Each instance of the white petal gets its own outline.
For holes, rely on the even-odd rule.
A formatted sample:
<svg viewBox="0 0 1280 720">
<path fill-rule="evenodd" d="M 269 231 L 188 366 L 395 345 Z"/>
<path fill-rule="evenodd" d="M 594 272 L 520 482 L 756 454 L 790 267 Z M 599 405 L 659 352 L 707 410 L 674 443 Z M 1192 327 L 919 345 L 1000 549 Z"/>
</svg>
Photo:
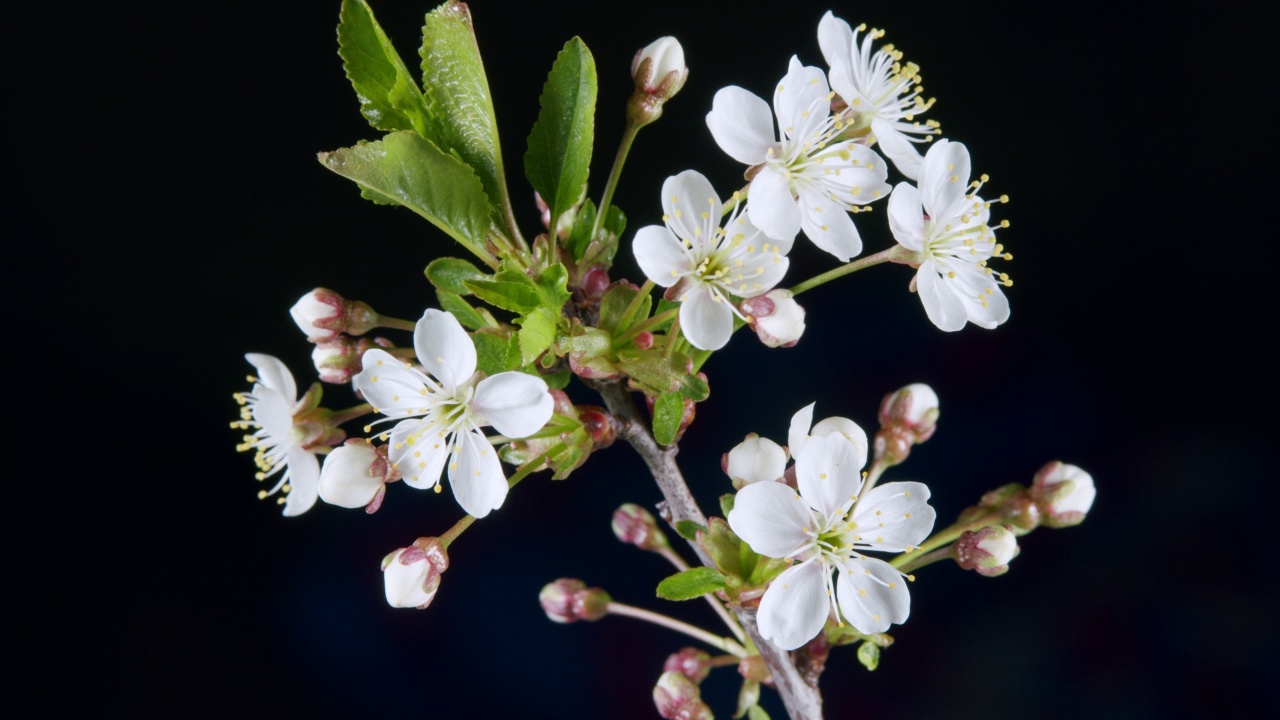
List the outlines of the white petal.
<svg viewBox="0 0 1280 720">
<path fill-rule="evenodd" d="M 684 296 L 680 311 L 681 331 L 691 344 L 700 349 L 707 350 L 717 350 L 725 346 L 729 340 L 733 330 L 733 313 L 727 301 L 719 299 L 703 288 L 696 288 Z"/>
<path fill-rule="evenodd" d="M 423 585 L 432 575 L 432 568 L 429 560 L 421 559 L 407 565 L 400 562 L 400 558 L 406 549 L 401 549 L 395 553 L 394 559 L 384 567 L 384 589 L 387 601 L 393 607 L 412 608 L 421 606 L 433 600 L 439 582 L 434 583 L 429 592 Z"/>
<path fill-rule="evenodd" d="M 314 453 L 292 445 L 288 451 L 288 479 L 291 489 L 286 497 L 283 514 L 289 517 L 300 515 L 310 509 L 317 501 L 320 470 L 319 462 Z"/>
<path fill-rule="evenodd" d="M 919 187 L 923 196 L 924 210 L 932 217 L 939 217 L 957 200 L 967 192 L 970 173 L 970 158 L 966 147 L 961 143 L 943 139 L 933 143 L 926 154 L 920 175 Z"/>
<path fill-rule="evenodd" d="M 729 235 L 736 243 L 725 257 L 725 263 L 731 272 L 718 282 L 733 294 L 745 298 L 755 297 L 769 291 L 781 281 L 789 267 L 790 260 L 785 257 L 782 243 L 775 244 L 765 235 L 758 233 L 739 239 L 739 232 Z"/>
<path fill-rule="evenodd" d="M 877 486 L 869 491 L 858 504 L 854 512 L 853 521 L 857 523 L 857 532 L 861 538 L 859 542 L 887 552 L 903 552 L 906 548 L 919 545 L 931 533 L 936 517 L 935 510 L 927 504 L 930 494 L 928 487 L 918 482 L 893 482 Z"/>
<path fill-rule="evenodd" d="M 868 442 L 866 433 L 859 425 L 850 419 L 837 416 L 826 418 L 814 425 L 810 433 L 813 437 L 824 437 L 834 434 L 842 435 L 853 445 L 858 470 L 865 466 L 868 452 Z"/>
<path fill-rule="evenodd" d="M 816 144 L 822 140 L 818 135 L 825 126 L 826 121 L 830 114 L 830 105 L 827 96 L 830 91 L 825 76 L 819 68 L 802 66 L 793 55 L 789 71 L 776 88 L 773 103 L 781 130 L 789 138 L 799 142 L 812 141 Z"/>
<path fill-rule="evenodd" d="M 714 231 L 718 226 L 721 215 L 722 206 L 713 187 L 707 178 L 697 171 L 688 170 L 665 179 L 662 190 L 662 204 L 667 224 L 675 235 L 698 246 L 707 245 L 714 243 Z"/>
<path fill-rule="evenodd" d="M 841 513 L 842 509 L 855 499 L 862 483 L 860 472 L 863 464 L 857 456 L 854 447 L 843 435 L 835 434 L 827 437 L 812 436 L 806 444 L 804 453 L 797 457 L 795 468 L 798 488 L 803 499 L 815 510 L 829 518 Z"/>
<path fill-rule="evenodd" d="M 378 458 L 373 446 L 363 443 L 339 446 L 326 457 L 320 472 L 319 485 L 319 496 L 327 503 L 347 508 L 361 508 L 367 506 L 384 486 L 382 478 L 371 475 L 370 468 Z"/>
<path fill-rule="evenodd" d="M 838 601 L 842 615 L 860 632 L 866 634 L 887 631 L 892 623 L 904 623 L 908 617 L 910 608 L 910 598 L 906 580 L 889 564 L 880 560 L 864 557 L 854 557 L 840 570 L 836 584 Z"/>
<path fill-rule="evenodd" d="M 819 633 L 827 620 L 831 603 L 827 595 L 825 574 L 831 570 L 817 560 L 800 563 L 782 572 L 770 585 L 761 601 L 757 621 L 761 635 L 787 650 L 793 650 L 805 644 Z"/>
<path fill-rule="evenodd" d="M 718 90 L 713 100 L 713 109 L 707 116 L 707 124 L 717 144 L 732 158 L 747 165 L 755 165 L 765 161 L 768 148 L 776 145 L 772 117 L 769 106 L 763 99 L 740 87 L 730 86 Z"/>
<path fill-rule="evenodd" d="M 898 243 L 912 251 L 919 251 L 923 249 L 924 237 L 924 217 L 920 194 L 916 187 L 906 182 L 901 182 L 894 189 L 889 201 L 887 209 L 891 231 Z"/>
<path fill-rule="evenodd" d="M 431 489 L 437 485 L 450 451 L 448 438 L 442 435 L 438 427 L 421 420 L 412 419 L 397 424 L 390 435 L 391 448 L 389 458 L 394 468 L 402 473 L 404 483 L 416 489 Z"/>
<path fill-rule="evenodd" d="M 439 400 L 427 380 L 419 371 L 406 366 L 406 362 L 391 355 L 382 349 L 368 349 L 362 357 L 362 371 L 353 378 L 353 385 L 378 412 L 391 417 L 400 417 L 425 414 L 428 408 Z"/>
<path fill-rule="evenodd" d="M 812 522 L 807 503 L 787 485 L 775 482 L 760 482 L 746 486 L 737 493 L 734 506 L 727 519 L 731 529 L 757 553 L 774 558 L 784 558 L 793 555 L 811 541 L 804 529 Z"/>
<path fill-rule="evenodd" d="M 778 444 L 766 438 L 756 437 L 747 439 L 728 452 L 727 473 L 731 479 L 746 484 L 779 480 L 784 475 L 786 461 L 786 452 Z"/>
<path fill-rule="evenodd" d="M 291 407 L 297 399 L 297 392 L 294 378 L 288 368 L 283 362 L 271 355 L 256 353 L 249 353 L 244 356 L 255 368 L 261 383 L 267 387 L 280 393 Z"/>
<path fill-rule="evenodd" d="M 748 199 L 752 222 L 769 237 L 783 242 L 792 243 L 801 225 L 800 212 L 790 188 L 788 180 L 778 171 L 766 165 L 752 181 L 748 189 Z"/>
<path fill-rule="evenodd" d="M 503 504 L 508 490 L 507 480 L 502 470 L 496 451 L 479 431 L 470 431 L 461 434 L 449 471 L 449 479 L 456 499 L 467 513 L 481 519 Z"/>
<path fill-rule="evenodd" d="M 842 262 L 847 262 L 862 252 L 863 243 L 850 215 L 840 206 L 823 195 L 811 189 L 807 188 L 800 192 L 799 201 L 802 227 L 806 235 L 816 246 L 838 258 Z"/>
<path fill-rule="evenodd" d="M 633 252 L 640 267 L 647 277 L 655 283 L 664 287 L 669 287 L 677 282 L 682 274 L 693 269 L 691 258 L 681 249 L 680 242 L 668 228 L 663 226 L 652 225 L 640 228 L 633 241 Z"/>
<path fill-rule="evenodd" d="M 813 424 L 812 419 L 816 403 L 811 403 L 793 415 L 789 428 L 788 439 L 789 450 L 793 458 L 797 456 L 808 437 Z"/>
<path fill-rule="evenodd" d="M 846 80 L 852 76 L 851 62 L 853 42 L 852 29 L 846 21 L 836 17 L 828 10 L 820 21 L 818 29 L 818 39 L 821 52 L 831 71 L 833 89 L 843 95 L 841 88 L 836 86 L 835 76 L 838 74 Z"/>
<path fill-rule="evenodd" d="M 956 277 L 948 281 L 964 304 L 967 319 L 980 327 L 991 329 L 1006 321 L 1010 314 L 1009 302 L 996 281 L 975 265 L 966 263 L 952 263 L 950 267 L 955 267 Z"/>
<path fill-rule="evenodd" d="M 427 310 L 417 323 L 414 332 L 414 345 L 419 361 L 431 375 L 438 379 L 445 388 L 451 390 L 470 378 L 476 369 L 476 351 L 473 341 L 452 314 L 432 308 Z"/>
<path fill-rule="evenodd" d="M 923 163 L 923 159 L 913 143 L 902 133 L 895 129 L 892 124 L 880 118 L 875 118 L 871 124 L 871 128 L 881 152 L 892 161 L 901 174 L 914 181 L 920 177 Z"/>
<path fill-rule="evenodd" d="M 285 441 L 291 433 L 292 426 L 291 403 L 284 398 L 279 392 L 261 384 L 257 384 L 254 388 L 253 395 L 254 399 L 250 405 L 251 415 L 254 421 L 259 424 L 266 434 L 277 442 Z"/>
<path fill-rule="evenodd" d="M 926 262 L 919 269 L 916 275 L 917 289 L 928 317 L 939 329 L 950 332 L 960 330 L 967 322 L 967 315 L 962 301 L 946 286 L 931 262 Z"/>
<path fill-rule="evenodd" d="M 522 372 L 511 371 L 498 374 L 482 380 L 478 385 L 470 406 L 501 433 L 511 438 L 523 438 L 540 430 L 551 417 L 554 403 L 545 380 Z"/>
</svg>

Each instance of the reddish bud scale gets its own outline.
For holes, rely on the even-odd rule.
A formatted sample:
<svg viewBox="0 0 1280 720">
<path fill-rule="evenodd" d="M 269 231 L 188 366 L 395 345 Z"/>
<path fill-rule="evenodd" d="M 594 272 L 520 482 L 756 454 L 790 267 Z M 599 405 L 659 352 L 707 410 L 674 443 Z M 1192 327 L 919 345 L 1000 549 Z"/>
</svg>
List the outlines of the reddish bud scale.
<svg viewBox="0 0 1280 720">
<path fill-rule="evenodd" d="M 610 284 L 610 280 L 607 270 L 601 266 L 594 266 L 586 272 L 582 279 L 581 286 L 584 293 L 587 298 L 595 300 L 599 299 L 604 295 Z"/>
<path fill-rule="evenodd" d="M 710 672 L 710 655 L 704 651 L 691 647 L 686 647 L 668 656 L 663 667 L 664 672 L 679 672 L 695 684 L 700 684 Z"/>
</svg>

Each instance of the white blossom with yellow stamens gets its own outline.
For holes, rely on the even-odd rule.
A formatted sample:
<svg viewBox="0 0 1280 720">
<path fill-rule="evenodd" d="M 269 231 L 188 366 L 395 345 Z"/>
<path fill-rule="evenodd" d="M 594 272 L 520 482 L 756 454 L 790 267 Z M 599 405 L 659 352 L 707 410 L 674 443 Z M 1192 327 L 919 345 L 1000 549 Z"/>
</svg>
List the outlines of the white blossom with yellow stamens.
<svg viewBox="0 0 1280 720">
<path fill-rule="evenodd" d="M 243 451 L 254 450 L 259 480 L 279 476 L 271 489 L 259 491 L 259 497 L 264 499 L 277 493 L 285 494 L 279 499 L 285 516 L 297 516 L 311 508 L 317 500 L 320 465 L 316 452 L 324 432 L 321 426 L 313 422 L 295 422 L 295 416 L 309 409 L 306 397 L 299 399 L 293 375 L 282 361 L 267 354 L 249 353 L 244 357 L 258 371 L 258 376 L 248 378 L 255 384 L 251 392 L 233 394 L 234 399 L 242 405 L 240 421 L 232 422 L 231 426 L 236 429 L 253 430 L 236 449 Z"/>
</svg>

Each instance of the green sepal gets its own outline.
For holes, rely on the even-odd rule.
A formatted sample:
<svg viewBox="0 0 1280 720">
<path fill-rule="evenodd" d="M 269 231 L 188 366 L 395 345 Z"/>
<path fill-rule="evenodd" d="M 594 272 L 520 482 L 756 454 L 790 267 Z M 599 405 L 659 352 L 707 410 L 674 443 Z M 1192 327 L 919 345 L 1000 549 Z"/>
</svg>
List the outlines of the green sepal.
<svg viewBox="0 0 1280 720">
<path fill-rule="evenodd" d="M 653 431 L 655 439 L 659 444 L 668 445 L 674 441 L 683 418 L 684 406 L 684 398 L 680 393 L 668 392 L 659 396 L 654 405 L 653 414 Z"/>
<path fill-rule="evenodd" d="M 377 22 L 368 4 L 362 0 L 343 0 L 338 29 L 339 52 L 346 75 L 351 82 L 360 102 L 362 114 L 373 127 L 385 131 L 411 130 L 434 141 L 439 139 L 434 130 L 425 98 L 389 39 Z"/>
<path fill-rule="evenodd" d="M 521 363 L 520 349 L 515 335 L 508 337 L 496 333 L 488 332 L 482 330 L 472 334 L 472 338 L 476 348 L 477 356 L 477 368 L 486 374 L 491 376 L 498 373 L 518 369 Z"/>
<path fill-rule="evenodd" d="M 526 177 L 551 211 L 551 228 L 555 227 L 561 215 L 579 203 L 585 194 L 592 151 L 597 84 L 594 58 L 580 38 L 576 37 L 567 42 L 557 57 L 540 96 L 540 112 L 528 138 L 528 149 L 524 157 Z"/>
<path fill-rule="evenodd" d="M 676 574 L 666 578 L 660 582 L 657 588 L 657 596 L 669 600 L 686 600 L 696 598 L 726 587 L 726 582 L 724 577 L 714 569 L 705 567 L 697 567 Z"/>
<path fill-rule="evenodd" d="M 491 316 L 487 319 L 461 297 L 456 294 L 443 289 L 437 289 L 436 293 L 441 308 L 450 313 L 465 327 L 471 330 L 478 330 L 490 326 Z"/>
<path fill-rule="evenodd" d="M 688 540 L 696 541 L 698 536 L 698 532 L 706 530 L 705 527 L 692 520 L 680 520 L 675 523 L 674 527 L 678 534 Z"/>
<path fill-rule="evenodd" d="M 424 271 L 427 278 L 437 288 L 462 296 L 471 294 L 470 290 L 464 285 L 466 280 L 487 280 L 493 278 L 489 275 L 482 272 L 471 263 L 463 259 L 447 257 L 441 257 L 431 262 Z"/>
</svg>

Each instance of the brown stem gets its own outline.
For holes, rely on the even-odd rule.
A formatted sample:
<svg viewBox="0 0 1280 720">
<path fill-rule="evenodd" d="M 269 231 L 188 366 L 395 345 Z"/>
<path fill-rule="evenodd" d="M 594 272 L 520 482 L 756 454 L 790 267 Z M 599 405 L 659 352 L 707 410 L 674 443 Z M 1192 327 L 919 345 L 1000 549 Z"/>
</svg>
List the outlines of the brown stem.
<svg viewBox="0 0 1280 720">
<path fill-rule="evenodd" d="M 665 499 L 664 518 L 673 524 L 682 520 L 690 520 L 706 526 L 706 518 L 697 505 L 675 461 L 678 448 L 674 445 L 662 446 L 657 443 L 624 385 L 619 381 L 596 381 L 591 384 L 601 395 L 610 412 L 623 425 L 619 434 L 636 450 L 651 472 Z M 756 611 L 739 608 L 732 610 L 769 667 L 777 689 L 792 720 L 822 720 L 822 698 L 818 688 L 806 683 L 787 652 L 760 636 L 756 622 Z M 713 568 L 714 563 L 700 544 L 690 541 L 690 546 L 703 564 Z"/>
</svg>

